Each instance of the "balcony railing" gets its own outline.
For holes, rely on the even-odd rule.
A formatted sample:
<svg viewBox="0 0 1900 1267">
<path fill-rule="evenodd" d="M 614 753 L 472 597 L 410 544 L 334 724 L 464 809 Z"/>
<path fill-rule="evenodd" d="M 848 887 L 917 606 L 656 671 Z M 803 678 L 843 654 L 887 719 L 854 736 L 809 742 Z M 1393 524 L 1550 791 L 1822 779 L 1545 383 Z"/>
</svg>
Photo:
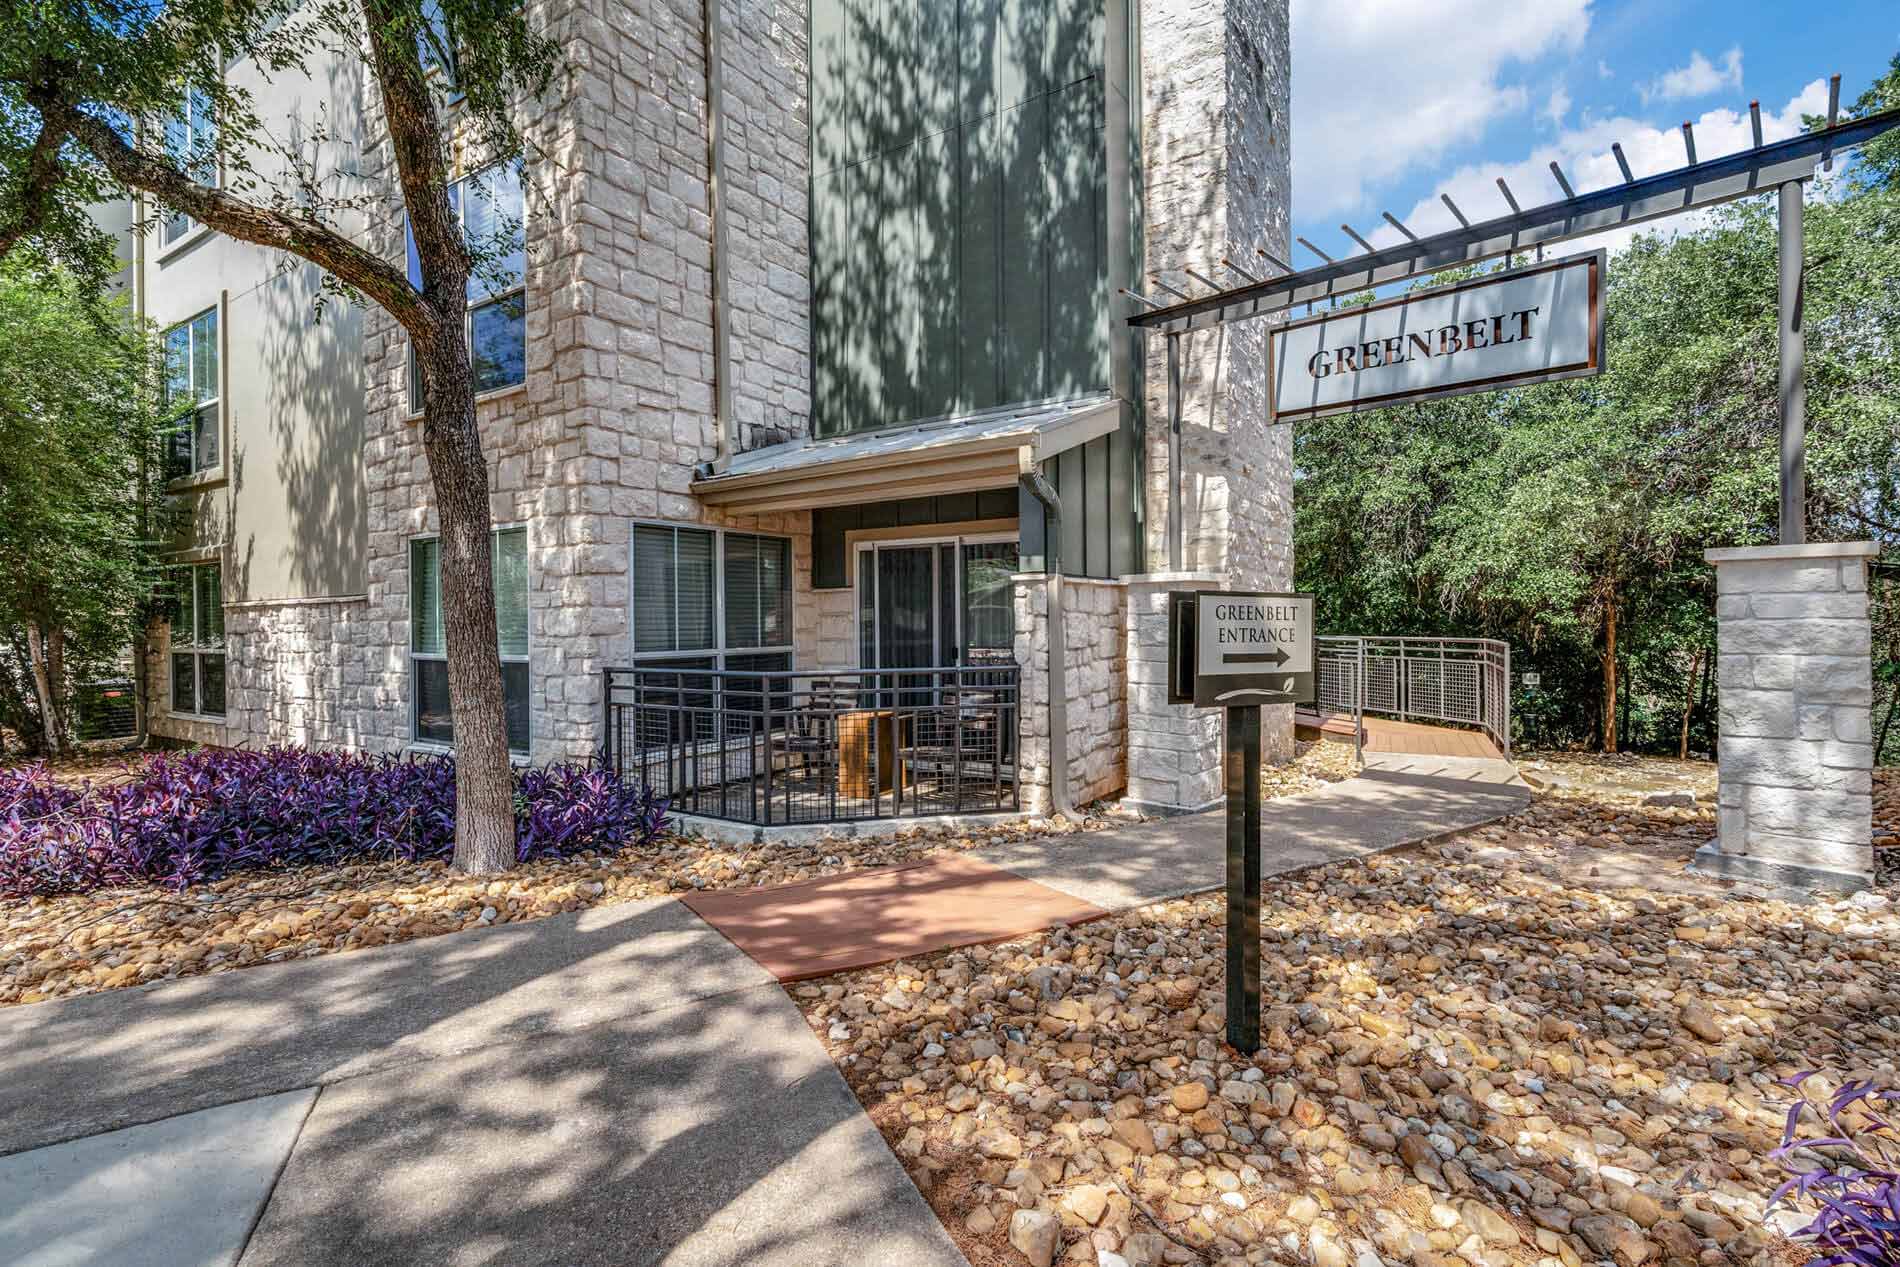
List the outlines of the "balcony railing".
<svg viewBox="0 0 1900 1267">
<path fill-rule="evenodd" d="M 1319 637 L 1317 700 L 1320 709 L 1358 717 L 1367 712 L 1408 720 L 1436 721 L 1475 726 L 1486 732 L 1508 758 L 1510 750 L 1510 646 L 1502 641 L 1481 639 L 1387 637 Z"/>
<path fill-rule="evenodd" d="M 605 670 L 605 760 L 621 774 L 669 798 L 674 812 L 760 825 L 815 824 L 916 816 L 1014 811 L 1021 807 L 1016 768 L 1019 748 L 1019 674 L 1015 665 L 851 671 L 766 672 L 654 666 Z"/>
</svg>

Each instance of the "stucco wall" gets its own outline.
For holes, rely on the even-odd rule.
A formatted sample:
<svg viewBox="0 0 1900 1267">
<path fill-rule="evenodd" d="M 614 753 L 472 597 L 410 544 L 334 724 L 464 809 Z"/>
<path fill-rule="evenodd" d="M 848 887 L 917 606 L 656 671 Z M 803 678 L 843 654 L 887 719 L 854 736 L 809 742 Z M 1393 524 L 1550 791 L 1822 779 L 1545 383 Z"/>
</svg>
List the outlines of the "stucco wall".
<svg viewBox="0 0 1900 1267">
<path fill-rule="evenodd" d="M 179 486 L 186 511 L 179 560 L 219 562 L 226 610 L 227 714 L 223 721 L 172 716 L 169 707 L 169 630 L 161 624 L 149 631 L 145 700 L 148 729 L 162 737 L 220 744 L 349 744 L 357 740 L 356 647 L 348 622 L 365 588 L 363 309 L 321 292 L 321 271 L 283 254 L 203 230 L 166 247 L 155 230 L 130 240 L 128 272 L 138 311 L 160 330 L 216 308 L 219 334 L 220 463 Z M 307 70 L 263 74 L 248 61 L 231 65 L 227 82 L 254 93 L 260 115 L 274 137 L 323 136 L 309 145 L 326 192 L 344 199 L 363 191 L 355 173 L 363 73 L 355 58 L 314 56 Z M 284 169 L 281 158 L 261 151 L 248 156 L 260 176 L 270 180 Z M 353 208 L 332 217 L 344 234 L 360 235 L 364 217 Z"/>
<path fill-rule="evenodd" d="M 364 588 L 362 308 L 321 294 L 321 271 L 278 252 L 203 230 L 167 248 L 155 229 L 133 245 L 141 313 L 161 330 L 214 307 L 220 312 L 221 465 L 188 483 L 192 528 L 181 547 L 223 546 L 225 594 L 230 603 L 360 595 Z M 315 56 L 307 72 L 276 72 L 268 80 L 253 64 L 240 60 L 226 71 L 229 84 L 253 92 L 266 127 L 278 138 L 327 132 L 326 142 L 310 146 L 326 191 L 338 197 L 356 196 L 364 188 L 352 175 L 357 154 L 363 71 L 354 58 Z M 248 156 L 262 179 L 273 179 L 284 167 L 274 155 L 258 151 Z M 362 214 L 351 208 L 332 217 L 337 227 L 351 237 L 361 233 Z"/>
</svg>

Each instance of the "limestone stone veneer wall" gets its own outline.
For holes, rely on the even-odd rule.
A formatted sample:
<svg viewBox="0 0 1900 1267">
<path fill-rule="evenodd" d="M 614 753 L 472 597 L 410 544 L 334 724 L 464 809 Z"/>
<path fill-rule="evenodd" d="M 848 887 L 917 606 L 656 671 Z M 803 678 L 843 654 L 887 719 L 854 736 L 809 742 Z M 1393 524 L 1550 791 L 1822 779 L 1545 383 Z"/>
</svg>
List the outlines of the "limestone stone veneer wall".
<svg viewBox="0 0 1900 1267">
<path fill-rule="evenodd" d="M 1871 819 L 1871 634 L 1866 568 L 1878 546 L 1865 542 L 1711 550 L 1705 556 L 1717 569 L 1719 724 L 1718 840 L 1697 852 L 1696 867 L 1721 875 L 1793 890 L 1862 888 L 1872 878 Z"/>
<path fill-rule="evenodd" d="M 226 715 L 222 720 L 174 716 L 170 711 L 169 629 L 160 623 L 151 630 L 145 673 L 147 727 L 155 736 L 217 745 L 259 747 L 287 744 L 316 747 L 357 746 L 362 740 L 362 721 L 370 691 L 367 649 L 361 645 L 364 600 L 348 598 L 246 603 L 226 606 Z"/>
<path fill-rule="evenodd" d="M 1290 258 L 1290 40 L 1288 0 L 1145 0 L 1141 7 L 1144 269 L 1196 294 L 1204 288 L 1179 270 L 1232 281 L 1220 260 L 1254 261 L 1257 246 L 1280 259 Z M 1284 591 L 1292 586 L 1292 428 L 1269 425 L 1266 390 L 1267 322 L 1251 321 L 1182 336 L 1183 388 L 1183 569 L 1234 589 Z M 1165 620 L 1141 635 L 1166 608 L 1151 578 L 1130 577 L 1129 671 L 1131 680 L 1130 797 L 1151 809 L 1196 809 L 1220 797 L 1222 749 L 1220 712 L 1154 704 L 1154 689 L 1165 691 Z M 1166 338 L 1146 338 L 1146 564 L 1156 574 L 1171 566 L 1165 542 L 1170 486 L 1167 452 Z M 1262 728 L 1263 752 L 1272 761 L 1294 755 L 1291 708 L 1265 709 Z M 1158 647 L 1139 640 L 1158 635 Z"/>
<path fill-rule="evenodd" d="M 1127 805 L 1143 812 L 1191 812 L 1216 804 L 1223 795 L 1221 711 L 1168 703 L 1169 640 L 1167 614 L 1169 592 L 1220 588 L 1226 582 L 1218 573 L 1152 573 L 1127 579 L 1126 617 L 1123 632 L 1129 696 Z"/>
<path fill-rule="evenodd" d="M 1063 578 L 1067 759 L 1070 800 L 1076 809 L 1120 791 L 1127 782 L 1128 681 L 1123 653 L 1126 596 L 1124 582 L 1068 577 Z M 1047 578 L 1038 572 L 1015 577 L 1016 657 L 1020 667 L 1021 744 L 1018 762 L 1024 808 L 1033 813 L 1048 813 L 1051 806 L 1051 760 L 1048 661 Z"/>
</svg>

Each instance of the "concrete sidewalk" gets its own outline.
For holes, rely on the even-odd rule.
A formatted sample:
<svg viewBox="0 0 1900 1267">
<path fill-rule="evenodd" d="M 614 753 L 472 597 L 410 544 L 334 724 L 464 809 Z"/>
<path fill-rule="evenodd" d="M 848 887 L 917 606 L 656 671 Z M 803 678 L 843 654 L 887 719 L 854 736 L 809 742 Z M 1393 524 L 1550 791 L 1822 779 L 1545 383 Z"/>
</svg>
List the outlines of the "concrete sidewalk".
<svg viewBox="0 0 1900 1267">
<path fill-rule="evenodd" d="M 7 1009 L 0 1045 L 0 1263 L 56 1264 L 529 1263 L 965 1267 L 961 1256 L 772 976 L 677 901 L 661 899 L 370 950 Z M 1523 807 L 1530 795 L 1506 762 L 1378 756 L 1362 777 L 1267 805 L 1262 839 L 1268 876 L 1475 826 Z M 1224 818 L 1216 812 L 1069 838 L 1044 838 L 968 855 L 1112 912 L 1223 884 Z"/>
<path fill-rule="evenodd" d="M 894 1262 L 960 1267 L 964 1262 L 777 983 L 680 904 L 662 899 L 371 950 L 12 1009 L 0 1034 L 0 1154 L 0 1236 L 0 1263 L 421 1263 L 848 1264 Z M 230 1114 L 302 1088 L 316 1099 L 297 1130 L 262 1130 L 228 1174 L 188 1169 L 235 1130 Z"/>
<path fill-rule="evenodd" d="M 1509 762 L 1480 758 L 1368 754 L 1362 775 L 1317 790 L 1268 802 L 1262 809 L 1263 875 L 1267 877 L 1369 854 L 1472 827 L 1522 810 L 1532 797 Z M 1113 912 L 1222 887 L 1225 883 L 1225 811 L 1217 810 L 1102 833 L 1030 840 L 978 852 L 978 858 Z"/>
</svg>

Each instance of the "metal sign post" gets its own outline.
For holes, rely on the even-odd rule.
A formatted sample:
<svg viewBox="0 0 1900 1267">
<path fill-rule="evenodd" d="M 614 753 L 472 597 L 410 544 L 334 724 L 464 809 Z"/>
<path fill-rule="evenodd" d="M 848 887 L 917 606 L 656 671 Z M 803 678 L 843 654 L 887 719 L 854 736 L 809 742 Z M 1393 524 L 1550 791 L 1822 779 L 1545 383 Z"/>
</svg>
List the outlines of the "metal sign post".
<svg viewBox="0 0 1900 1267">
<path fill-rule="evenodd" d="M 1228 1043 L 1237 1050 L 1251 1055 L 1260 1047 L 1261 831 L 1261 705 L 1240 705 L 1225 707 L 1226 870 L 1227 892 L 1226 945 L 1226 1006 Z"/>
<path fill-rule="evenodd" d="M 1227 922 L 1226 935 L 1226 999 L 1228 1044 L 1248 1055 L 1260 1049 L 1260 952 L 1262 789 L 1261 705 L 1272 703 L 1310 703 L 1317 697 L 1313 596 L 1303 594 L 1202 591 L 1170 595 L 1170 702 L 1223 708 L 1225 741 Z"/>
</svg>

